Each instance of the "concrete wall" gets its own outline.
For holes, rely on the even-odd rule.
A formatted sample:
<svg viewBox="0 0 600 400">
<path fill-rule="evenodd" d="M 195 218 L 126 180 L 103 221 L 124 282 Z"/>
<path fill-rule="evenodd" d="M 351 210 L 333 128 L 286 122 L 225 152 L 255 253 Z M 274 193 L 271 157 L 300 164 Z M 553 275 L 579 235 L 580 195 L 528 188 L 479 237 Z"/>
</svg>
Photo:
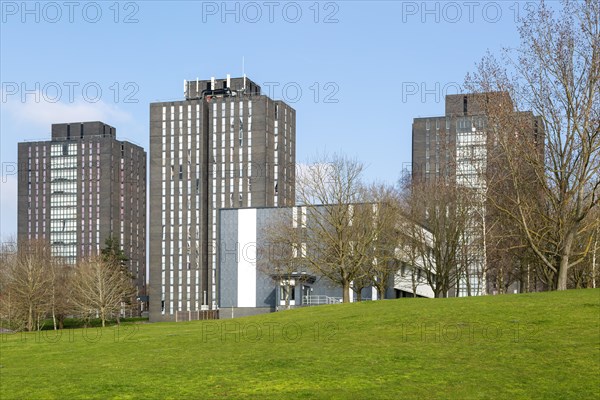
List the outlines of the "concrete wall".
<svg viewBox="0 0 600 400">
<path fill-rule="evenodd" d="M 260 87 L 246 78 L 247 91 L 236 96 L 226 97 L 215 96 L 202 98 L 197 97 L 210 84 L 210 80 L 188 81 L 184 86 L 186 100 L 172 102 L 154 103 L 150 105 L 150 205 L 150 320 L 173 320 L 175 311 L 193 311 L 201 307 L 206 293 L 207 307 L 216 308 L 219 282 L 216 260 L 220 246 L 216 232 L 219 228 L 218 210 L 227 207 L 245 207 L 289 205 L 294 203 L 295 111 L 284 103 L 260 95 Z M 192 231 L 190 260 L 193 267 L 190 272 L 180 269 L 178 259 L 185 258 L 188 251 L 186 233 Z M 229 86 L 237 91 L 243 87 L 243 78 L 232 78 Z M 184 171 L 183 176 L 170 176 L 171 166 Z M 193 175 L 192 193 L 188 193 L 189 182 L 188 171 Z M 222 88 L 224 79 L 215 79 L 215 87 Z M 162 209 L 163 189 L 166 193 L 166 211 Z M 196 176 L 199 176 L 199 193 L 196 193 Z M 183 143 L 183 154 L 179 157 L 179 143 Z M 167 176 L 163 178 L 163 168 L 167 168 Z M 187 152 L 188 148 L 193 149 L 190 156 Z M 179 226 L 184 232 L 180 238 Z M 163 107 L 167 114 L 163 120 Z M 171 107 L 176 111 L 171 117 Z M 177 201 L 181 191 L 182 201 Z"/>
<path fill-rule="evenodd" d="M 228 314 L 231 308 L 236 316 L 239 309 L 246 315 L 253 306 L 260 312 L 285 308 L 285 299 L 280 295 L 281 283 L 275 278 L 268 254 L 260 249 L 267 248 L 268 234 L 271 224 L 286 220 L 292 227 L 292 214 L 298 207 L 274 208 L 220 209 L 219 238 L 220 243 L 219 272 L 219 303 L 221 319 Z M 303 306 L 303 294 L 314 296 L 326 296 L 332 298 L 343 298 L 342 288 L 337 284 L 324 277 L 311 273 L 294 277 L 294 299 L 291 306 Z M 384 298 L 396 298 L 396 289 L 401 289 L 395 280 L 391 279 Z M 369 287 L 362 290 L 362 299 L 371 299 L 375 296 L 373 288 Z M 417 294 L 426 297 L 432 297 L 420 287 Z M 311 221 L 307 221 L 307 226 L 311 225 Z M 354 291 L 351 297 L 355 297 Z"/>
<path fill-rule="evenodd" d="M 130 270 L 135 278 L 135 284 L 140 295 L 145 294 L 146 270 L 146 153 L 141 147 L 125 141 L 115 140 L 116 129 L 99 121 L 52 124 L 52 140 L 18 143 L 18 240 L 22 243 L 30 238 L 37 239 L 50 243 L 52 186 L 52 146 L 67 146 L 67 150 L 74 146 L 76 155 L 75 178 L 76 216 L 75 220 L 76 246 L 76 262 L 98 253 L 98 248 L 102 249 L 106 238 L 112 236 L 118 239 L 127 257 Z"/>
</svg>

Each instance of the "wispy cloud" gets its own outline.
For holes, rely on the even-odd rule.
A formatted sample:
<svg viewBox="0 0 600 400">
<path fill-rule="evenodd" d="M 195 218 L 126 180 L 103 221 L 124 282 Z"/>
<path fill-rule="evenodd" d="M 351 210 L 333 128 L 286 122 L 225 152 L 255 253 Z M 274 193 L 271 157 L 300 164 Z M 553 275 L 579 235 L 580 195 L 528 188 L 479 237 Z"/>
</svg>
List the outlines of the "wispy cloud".
<svg viewBox="0 0 600 400">
<path fill-rule="evenodd" d="M 100 100 L 94 103 L 88 102 L 81 99 L 73 101 L 72 103 L 44 101 L 43 95 L 39 102 L 34 101 L 35 96 L 30 96 L 26 102 L 22 102 L 20 98 L 9 98 L 2 106 L 3 110 L 2 115 L 13 127 L 19 129 L 25 140 L 49 139 L 47 133 L 50 129 L 51 124 L 65 122 L 102 121 L 113 126 L 132 122 L 133 116 L 116 106 Z"/>
<path fill-rule="evenodd" d="M 2 175 L 0 179 L 0 237 L 16 235 L 17 225 L 17 175 L 12 173 L 14 169 L 6 166 L 12 163 L 16 163 L 16 150 L 18 141 L 41 140 L 50 140 L 51 125 L 55 123 L 93 121 L 101 121 L 116 127 L 134 123 L 133 116 L 116 105 L 107 103 L 101 100 L 93 103 L 80 99 L 70 102 L 52 102 L 44 101 L 44 96 L 32 96 L 27 96 L 27 102 L 22 102 L 20 96 L 9 97 L 2 103 L 1 116 L 1 143 Z M 0 98 L 5 99 L 1 92 Z M 36 102 L 36 98 L 41 101 Z"/>
</svg>

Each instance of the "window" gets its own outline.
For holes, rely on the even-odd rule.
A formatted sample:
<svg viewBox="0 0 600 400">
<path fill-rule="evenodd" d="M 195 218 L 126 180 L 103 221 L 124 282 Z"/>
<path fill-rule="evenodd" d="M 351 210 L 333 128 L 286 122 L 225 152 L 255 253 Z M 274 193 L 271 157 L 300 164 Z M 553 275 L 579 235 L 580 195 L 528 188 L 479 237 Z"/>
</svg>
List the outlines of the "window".
<svg viewBox="0 0 600 400">
<path fill-rule="evenodd" d="M 291 301 L 295 301 L 295 286 L 291 285 L 288 285 L 284 283 L 281 287 L 280 294 L 281 298 L 279 298 L 283 301 L 287 300 L 288 294 L 288 290 L 289 292 L 289 300 Z"/>
<path fill-rule="evenodd" d="M 306 206 L 302 206 L 304 207 L 301 207 L 301 226 L 302 228 L 306 228 L 307 216 L 307 210 Z"/>
</svg>

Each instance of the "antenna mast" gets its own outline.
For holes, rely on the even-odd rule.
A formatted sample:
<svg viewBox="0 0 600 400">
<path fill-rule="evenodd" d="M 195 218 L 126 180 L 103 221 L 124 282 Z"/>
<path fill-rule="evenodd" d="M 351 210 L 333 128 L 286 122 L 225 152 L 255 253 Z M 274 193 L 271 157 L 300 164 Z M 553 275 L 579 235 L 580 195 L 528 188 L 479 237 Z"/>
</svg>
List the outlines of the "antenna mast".
<svg viewBox="0 0 600 400">
<path fill-rule="evenodd" d="M 243 89 L 242 89 L 245 93 L 246 86 L 246 82 L 245 65 L 245 58 L 246 57 L 242 56 L 242 64 L 243 82 Z"/>
</svg>

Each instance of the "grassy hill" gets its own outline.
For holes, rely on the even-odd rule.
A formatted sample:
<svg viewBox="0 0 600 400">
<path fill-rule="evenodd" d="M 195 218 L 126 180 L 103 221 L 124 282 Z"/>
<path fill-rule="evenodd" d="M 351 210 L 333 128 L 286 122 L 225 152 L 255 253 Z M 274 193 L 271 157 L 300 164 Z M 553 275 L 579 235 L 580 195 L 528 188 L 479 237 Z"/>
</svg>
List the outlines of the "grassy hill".
<svg viewBox="0 0 600 400">
<path fill-rule="evenodd" d="M 40 398 L 70 399 L 79 398 L 156 399 L 262 398 L 441 399 L 600 399 L 600 289 L 457 299 L 406 299 L 304 308 L 255 317 L 216 321 L 130 325 L 118 327 L 64 330 L 58 338 L 53 331 L 27 334 L 0 335 L 0 398 L 4 400 Z"/>
</svg>

